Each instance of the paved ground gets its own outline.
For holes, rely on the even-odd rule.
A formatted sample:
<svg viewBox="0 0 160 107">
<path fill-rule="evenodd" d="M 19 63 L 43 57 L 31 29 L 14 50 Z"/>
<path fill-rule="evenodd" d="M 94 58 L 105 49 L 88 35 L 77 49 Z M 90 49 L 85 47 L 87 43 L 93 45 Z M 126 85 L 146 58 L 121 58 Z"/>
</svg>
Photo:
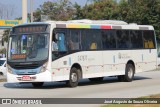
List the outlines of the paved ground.
<svg viewBox="0 0 160 107">
<path fill-rule="evenodd" d="M 45 83 L 43 88 L 37 89 L 33 88 L 31 84 L 11 84 L 3 82 L 0 83 L 0 98 L 130 98 L 143 96 L 160 93 L 160 71 L 148 71 L 150 72 L 145 72 L 137 74 L 136 74 L 133 82 L 118 82 L 116 77 L 109 77 L 105 78 L 103 82 L 95 83 L 90 82 L 88 79 L 83 80 L 80 82 L 78 87 L 74 88 L 69 88 L 64 85 L 66 84 L 62 82 L 46 83 Z M 91 104 L 93 105 L 79 105 L 79 106 L 79 107 L 83 106 L 88 107 L 96 107 L 100 105 L 95 105 Z M 60 107 L 67 106 L 66 104 L 64 105 L 54 105 L 55 106 L 62 106 Z M 44 106 L 45 107 L 46 105 L 41 105 L 42 106 L 37 105 L 36 107 L 40 107 Z M 77 107 L 78 105 L 67 105 L 70 107 L 71 106 L 75 106 Z M 46 107 L 51 106 L 53 107 L 53 105 L 48 105 Z M 17 107 L 17 105 L 14 106 Z"/>
</svg>

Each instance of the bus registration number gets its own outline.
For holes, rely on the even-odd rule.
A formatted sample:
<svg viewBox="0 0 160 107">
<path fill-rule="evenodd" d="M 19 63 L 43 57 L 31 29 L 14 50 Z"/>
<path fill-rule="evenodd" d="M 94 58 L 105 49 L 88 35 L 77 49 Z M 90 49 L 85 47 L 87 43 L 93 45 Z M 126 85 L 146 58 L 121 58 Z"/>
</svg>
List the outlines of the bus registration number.
<svg viewBox="0 0 160 107">
<path fill-rule="evenodd" d="M 22 80 L 27 81 L 31 80 L 31 77 L 29 76 L 22 76 Z"/>
</svg>

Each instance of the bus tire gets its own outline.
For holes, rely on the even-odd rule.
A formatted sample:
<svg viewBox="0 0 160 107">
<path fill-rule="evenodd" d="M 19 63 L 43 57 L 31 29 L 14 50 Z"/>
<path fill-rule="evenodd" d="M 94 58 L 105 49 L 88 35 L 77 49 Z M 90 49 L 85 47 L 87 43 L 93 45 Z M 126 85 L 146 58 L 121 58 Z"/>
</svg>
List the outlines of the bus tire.
<svg viewBox="0 0 160 107">
<path fill-rule="evenodd" d="M 0 74 L 0 76 L 3 76 L 4 75 L 1 71 Z"/>
<path fill-rule="evenodd" d="M 95 78 L 90 78 L 88 79 L 92 82 L 96 82 L 104 80 L 103 79 L 103 77 L 99 77 Z"/>
<path fill-rule="evenodd" d="M 124 81 L 127 82 L 131 82 L 133 79 L 135 72 L 134 66 L 133 65 L 129 63 L 129 64 L 126 65 L 126 68 L 124 77 Z"/>
<path fill-rule="evenodd" d="M 42 87 L 44 83 L 45 82 L 34 82 L 32 83 L 33 87 L 38 88 Z"/>
<path fill-rule="evenodd" d="M 74 67 L 72 68 L 71 69 L 69 79 L 67 82 L 67 85 L 70 87 L 77 87 L 78 85 L 79 80 L 78 69 Z"/>
</svg>

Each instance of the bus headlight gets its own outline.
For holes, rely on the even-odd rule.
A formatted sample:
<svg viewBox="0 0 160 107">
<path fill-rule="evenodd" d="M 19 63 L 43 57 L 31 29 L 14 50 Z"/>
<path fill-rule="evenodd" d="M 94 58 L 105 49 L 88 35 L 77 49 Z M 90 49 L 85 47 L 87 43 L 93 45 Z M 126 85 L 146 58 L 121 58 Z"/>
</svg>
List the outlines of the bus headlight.
<svg viewBox="0 0 160 107">
<path fill-rule="evenodd" d="M 40 73 L 45 72 L 47 69 L 48 62 L 46 62 L 46 64 L 45 62 L 41 68 Z"/>
<path fill-rule="evenodd" d="M 7 71 L 12 74 L 13 73 L 11 68 L 7 63 Z"/>
</svg>

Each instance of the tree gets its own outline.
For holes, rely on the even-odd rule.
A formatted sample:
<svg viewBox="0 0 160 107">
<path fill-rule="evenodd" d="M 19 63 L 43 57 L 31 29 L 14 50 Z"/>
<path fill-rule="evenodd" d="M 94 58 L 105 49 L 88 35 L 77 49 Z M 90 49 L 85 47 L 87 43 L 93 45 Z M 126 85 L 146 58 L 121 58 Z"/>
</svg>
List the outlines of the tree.
<svg viewBox="0 0 160 107">
<path fill-rule="evenodd" d="M 6 54 L 6 49 L 4 48 L 2 49 L 0 49 L 0 54 Z"/>
<path fill-rule="evenodd" d="M 135 23 L 145 25 L 153 25 L 156 31 L 156 34 L 160 37 L 160 12 L 160 0 L 120 0 L 120 2 L 117 2 L 117 0 L 87 0 L 88 3 L 83 7 L 82 7 L 76 3 L 74 5 L 68 0 L 57 0 L 57 2 L 49 2 L 51 1 L 46 2 L 37 9 L 35 13 L 34 11 L 34 20 L 36 21 L 40 21 L 42 15 L 49 17 L 49 19 L 54 20 L 63 20 L 78 19 L 82 19 L 101 20 L 123 20 L 129 23 Z"/>
<path fill-rule="evenodd" d="M 149 11 L 148 12 L 148 16 L 145 18 L 148 20 L 148 24 L 153 25 L 156 31 L 156 33 L 159 39 L 160 37 L 160 25 L 159 27 L 160 23 L 160 20 L 159 22 L 160 18 L 160 0 L 150 0 L 150 4 L 149 2 L 147 5 Z"/>
<path fill-rule="evenodd" d="M 44 15 L 48 17 L 50 18 L 48 19 L 55 20 L 64 20 L 73 19 L 71 18 L 75 16 L 73 16 L 75 12 L 74 6 L 72 4 L 69 0 L 57 0 L 57 2 L 49 2 L 51 1 L 46 2 L 37 9 L 35 13 L 34 11 L 34 20 L 36 21 L 40 21 L 42 15 Z"/>
<path fill-rule="evenodd" d="M 160 38 L 160 25 L 159 27 L 160 21 L 159 23 L 160 17 L 160 0 L 129 0 L 129 2 L 126 2 L 126 0 L 121 0 L 119 5 L 120 9 L 119 7 L 119 13 L 121 13 L 120 15 L 120 19 L 125 21 L 129 23 L 135 23 L 143 25 L 153 25 L 156 31 L 156 33 Z"/>
<path fill-rule="evenodd" d="M 72 19 L 74 20 L 77 19 L 85 19 L 84 12 L 82 7 L 76 3 L 74 4 L 75 12 Z"/>
<path fill-rule="evenodd" d="M 10 29 L 6 29 L 5 31 L 4 29 L 3 36 L 4 37 L 2 37 L 5 42 L 8 42 L 9 32 L 10 34 Z"/>
<path fill-rule="evenodd" d="M 85 5 L 81 11 L 84 13 L 81 13 L 81 17 L 82 15 L 84 19 L 85 18 L 93 20 L 102 20 L 102 19 L 106 20 L 113 19 L 117 19 L 117 14 L 118 16 L 117 11 L 118 6 L 117 2 L 116 2 L 113 0 L 95 0 L 94 2 L 88 5 Z"/>
</svg>

